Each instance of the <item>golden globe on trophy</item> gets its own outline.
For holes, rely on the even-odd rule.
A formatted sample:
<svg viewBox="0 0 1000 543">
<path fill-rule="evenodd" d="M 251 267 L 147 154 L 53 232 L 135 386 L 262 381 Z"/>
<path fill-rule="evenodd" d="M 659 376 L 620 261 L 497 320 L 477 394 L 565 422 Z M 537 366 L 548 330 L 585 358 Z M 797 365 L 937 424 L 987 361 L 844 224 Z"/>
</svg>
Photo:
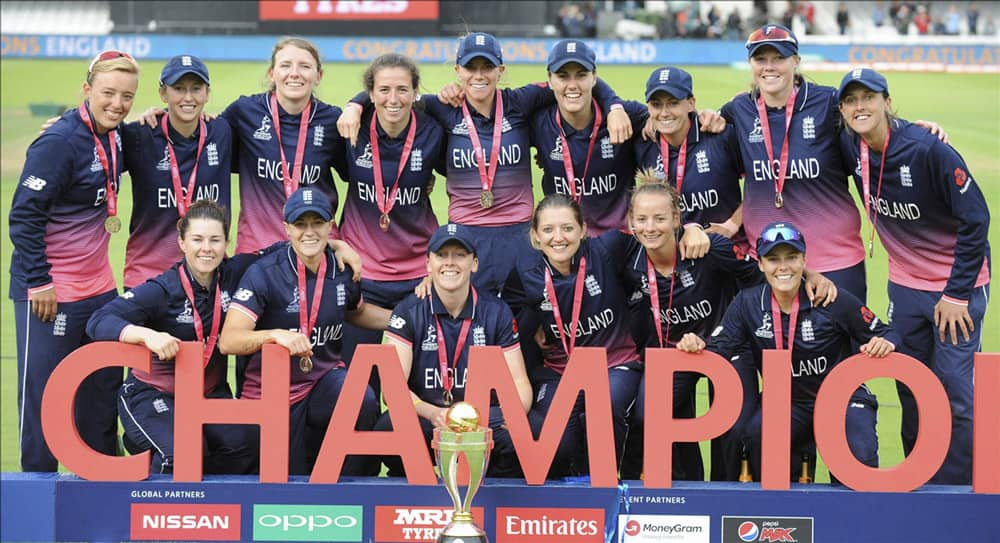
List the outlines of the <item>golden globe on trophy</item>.
<svg viewBox="0 0 1000 543">
<path fill-rule="evenodd" d="M 437 543 L 489 543 L 485 530 L 475 525 L 471 511 L 473 498 L 483 481 L 489 460 L 490 451 L 493 445 L 491 429 L 479 427 L 479 412 L 470 404 L 463 402 L 457 402 L 448 409 L 446 416 L 448 429 L 439 428 L 435 429 L 432 443 L 443 482 L 453 502 L 454 510 L 451 522 L 443 528 L 437 538 Z M 458 482 L 459 474 L 459 457 L 465 456 L 469 469 L 469 482 L 464 500 L 462 499 Z"/>
</svg>

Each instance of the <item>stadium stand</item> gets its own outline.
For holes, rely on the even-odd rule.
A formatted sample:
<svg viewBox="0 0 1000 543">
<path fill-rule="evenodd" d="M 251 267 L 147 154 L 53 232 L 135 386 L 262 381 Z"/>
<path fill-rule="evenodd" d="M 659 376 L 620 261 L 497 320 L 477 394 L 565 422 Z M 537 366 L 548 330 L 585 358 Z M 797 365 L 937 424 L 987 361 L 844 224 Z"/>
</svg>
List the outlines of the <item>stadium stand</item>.
<svg viewBox="0 0 1000 543">
<path fill-rule="evenodd" d="M 0 4 L 0 28 L 3 34 L 63 34 L 86 35 L 105 35 L 110 33 L 115 26 L 111 18 L 110 1 L 50 1 L 40 2 L 6 1 Z"/>
</svg>

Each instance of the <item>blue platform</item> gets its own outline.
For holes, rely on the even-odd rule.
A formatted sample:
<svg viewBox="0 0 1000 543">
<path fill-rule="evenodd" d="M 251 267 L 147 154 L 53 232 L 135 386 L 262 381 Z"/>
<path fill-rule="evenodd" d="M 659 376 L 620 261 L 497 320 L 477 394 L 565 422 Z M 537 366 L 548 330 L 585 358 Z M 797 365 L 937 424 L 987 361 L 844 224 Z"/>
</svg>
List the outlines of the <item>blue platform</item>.
<svg viewBox="0 0 1000 543">
<path fill-rule="evenodd" d="M 493 543 L 596 542 L 620 541 L 699 542 L 787 541 L 806 542 L 976 542 L 999 541 L 1000 496 L 972 494 L 970 487 L 926 486 L 912 493 L 863 493 L 826 485 L 793 485 L 790 491 L 762 491 L 758 484 L 677 482 L 671 490 L 643 489 L 641 482 L 631 482 L 614 489 L 590 488 L 586 483 L 552 482 L 540 487 L 504 480 L 488 480 L 477 494 L 473 505 L 481 508 L 483 523 Z M 155 511 L 163 514 L 141 522 L 162 530 L 158 535 L 183 535 L 191 540 L 251 540 L 266 527 L 280 529 L 282 540 L 320 540 L 324 526 L 337 523 L 343 530 L 335 541 L 381 542 L 402 541 L 424 541 L 439 508 L 450 509 L 452 504 L 443 487 L 407 485 L 403 479 L 345 478 L 337 485 L 309 484 L 304 477 L 292 477 L 288 484 L 261 484 L 251 476 L 212 476 L 199 483 L 173 483 L 168 476 L 154 476 L 149 481 L 122 483 L 84 481 L 70 474 L 3 473 L 0 537 L 3 541 L 128 541 L 136 533 L 137 511 Z M 282 510 L 303 511 L 303 515 L 267 515 L 267 505 L 300 505 Z M 216 514 L 221 508 L 235 513 L 224 519 Z M 186 522 L 194 531 L 183 531 Z"/>
</svg>

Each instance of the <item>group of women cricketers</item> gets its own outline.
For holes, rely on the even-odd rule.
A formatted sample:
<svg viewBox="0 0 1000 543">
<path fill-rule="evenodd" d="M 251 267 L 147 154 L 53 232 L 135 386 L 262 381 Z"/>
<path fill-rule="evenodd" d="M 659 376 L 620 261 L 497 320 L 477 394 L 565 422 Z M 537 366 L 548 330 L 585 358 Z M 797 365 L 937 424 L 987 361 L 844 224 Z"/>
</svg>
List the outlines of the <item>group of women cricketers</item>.
<svg viewBox="0 0 1000 543">
<path fill-rule="evenodd" d="M 342 110 L 313 96 L 324 74 L 318 50 L 305 39 L 283 38 L 273 48 L 265 93 L 239 97 L 215 119 L 203 114 L 211 89 L 208 68 L 192 54 L 174 57 L 162 68 L 158 90 L 167 110 L 153 109 L 127 124 L 140 76 L 138 63 L 125 52 L 103 51 L 87 69 L 83 104 L 67 112 L 30 146 L 9 217 L 12 254 L 10 295 L 16 308 L 21 469 L 54 472 L 58 463 L 45 445 L 39 417 L 46 378 L 68 353 L 89 341 L 108 340 L 144 345 L 155 355 L 151 372 L 104 370 L 88 377 L 75 402 L 79 433 L 94 450 L 116 455 L 118 421 L 128 452 L 152 451 L 152 472 L 170 473 L 173 466 L 173 359 L 182 340 L 204 343 L 206 396 L 232 397 L 226 355 L 237 355 L 236 396 L 253 399 L 261 395 L 261 347 L 274 342 L 290 352 L 290 474 L 310 473 L 357 344 L 387 342 L 397 350 L 427 442 L 452 403 L 463 399 L 469 346 L 500 345 L 532 430 L 538 434 L 576 346 L 606 348 L 616 454 L 622 479 L 642 477 L 643 424 L 644 412 L 646 349 L 711 350 L 729 359 L 741 377 L 746 396 L 738 423 L 712 446 L 712 479 L 736 479 L 742 459 L 755 471 L 760 468 L 760 370 L 763 349 L 791 350 L 793 451 L 813 446 L 812 405 L 825 374 L 857 351 L 874 358 L 901 351 L 928 365 L 942 381 L 952 406 L 953 432 L 947 460 L 932 483 L 970 484 L 973 353 L 979 349 L 989 289 L 988 210 L 981 190 L 959 154 L 926 128 L 895 117 L 886 77 L 870 69 L 853 69 L 836 89 L 808 82 L 799 73 L 798 39 L 786 27 L 770 24 L 753 31 L 746 42 L 753 86 L 716 111 L 696 111 L 691 74 L 667 65 L 650 73 L 643 103 L 621 99 L 597 74 L 596 56 L 584 41 L 562 40 L 549 51 L 547 84 L 499 88 L 505 65 L 497 38 L 477 32 L 460 39 L 455 68 L 458 83 L 419 98 L 419 68 L 406 56 L 385 53 L 363 73 L 363 90 Z M 255 473 L 260 444 L 256 426 L 210 425 L 204 431 L 206 472 Z M 864 203 L 870 252 L 876 230 L 889 257 L 889 325 L 867 308 L 862 220 L 847 187 L 850 174 Z M 877 467 L 876 398 L 861 385 L 846 414 L 849 444 L 860 461 Z M 586 475 L 585 402 L 579 398 L 562 436 L 549 476 Z M 109 238 L 121 228 L 116 195 L 125 170 L 133 185 L 123 294 L 118 295 L 108 256 Z M 482 406 L 495 441 L 488 474 L 515 477 L 522 472 L 498 405 Z M 700 481 L 706 477 L 697 445 L 678 444 L 674 453 L 673 477 Z M 372 379 L 355 428 L 390 429 L 389 414 L 380 412 L 378 379 Z M 349 457 L 344 474 L 404 473 L 398 457 Z M 693 417 L 696 373 L 675 378 L 673 416 Z M 900 384 L 905 453 L 916 443 L 917 411 L 910 391 Z M 439 226 L 429 200 L 436 172 L 445 177 L 449 222 Z M 236 255 L 227 258 L 231 205 L 230 172 L 240 177 Z M 531 147 L 542 171 L 543 200 L 534 205 Z M 344 196 L 342 217 L 334 222 L 340 193 Z"/>
</svg>

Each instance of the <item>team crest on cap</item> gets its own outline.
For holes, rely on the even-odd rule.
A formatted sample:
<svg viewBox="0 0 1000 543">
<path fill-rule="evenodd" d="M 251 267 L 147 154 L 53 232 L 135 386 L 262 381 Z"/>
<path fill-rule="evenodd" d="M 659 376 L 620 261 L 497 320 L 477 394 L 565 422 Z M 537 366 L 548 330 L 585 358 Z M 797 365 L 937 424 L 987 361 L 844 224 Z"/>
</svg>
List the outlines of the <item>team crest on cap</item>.
<svg viewBox="0 0 1000 543">
<path fill-rule="evenodd" d="M 664 83 L 668 81 L 669 79 L 669 74 L 670 70 L 668 69 L 664 69 L 660 71 L 659 76 L 659 81 L 660 83 Z"/>
<path fill-rule="evenodd" d="M 575 42 L 570 42 L 566 44 L 566 52 L 569 53 L 576 53 L 577 51 L 577 43 Z"/>
<path fill-rule="evenodd" d="M 450 222 L 447 226 L 447 231 L 449 235 L 455 235 L 457 232 L 457 224 L 451 223 Z"/>
<path fill-rule="evenodd" d="M 861 78 L 863 72 L 863 68 L 855 68 L 851 73 L 851 77 L 856 80 Z"/>
<path fill-rule="evenodd" d="M 313 199 L 313 192 L 311 189 L 307 189 L 302 192 L 303 199 L 304 203 L 312 203 Z"/>
<path fill-rule="evenodd" d="M 476 35 L 475 38 L 475 44 L 479 46 L 481 46 L 485 45 L 485 36 L 483 35 Z"/>
<path fill-rule="evenodd" d="M 185 55 L 181 57 L 181 64 L 184 66 L 190 66 L 192 65 L 192 61 L 191 56 Z"/>
</svg>

